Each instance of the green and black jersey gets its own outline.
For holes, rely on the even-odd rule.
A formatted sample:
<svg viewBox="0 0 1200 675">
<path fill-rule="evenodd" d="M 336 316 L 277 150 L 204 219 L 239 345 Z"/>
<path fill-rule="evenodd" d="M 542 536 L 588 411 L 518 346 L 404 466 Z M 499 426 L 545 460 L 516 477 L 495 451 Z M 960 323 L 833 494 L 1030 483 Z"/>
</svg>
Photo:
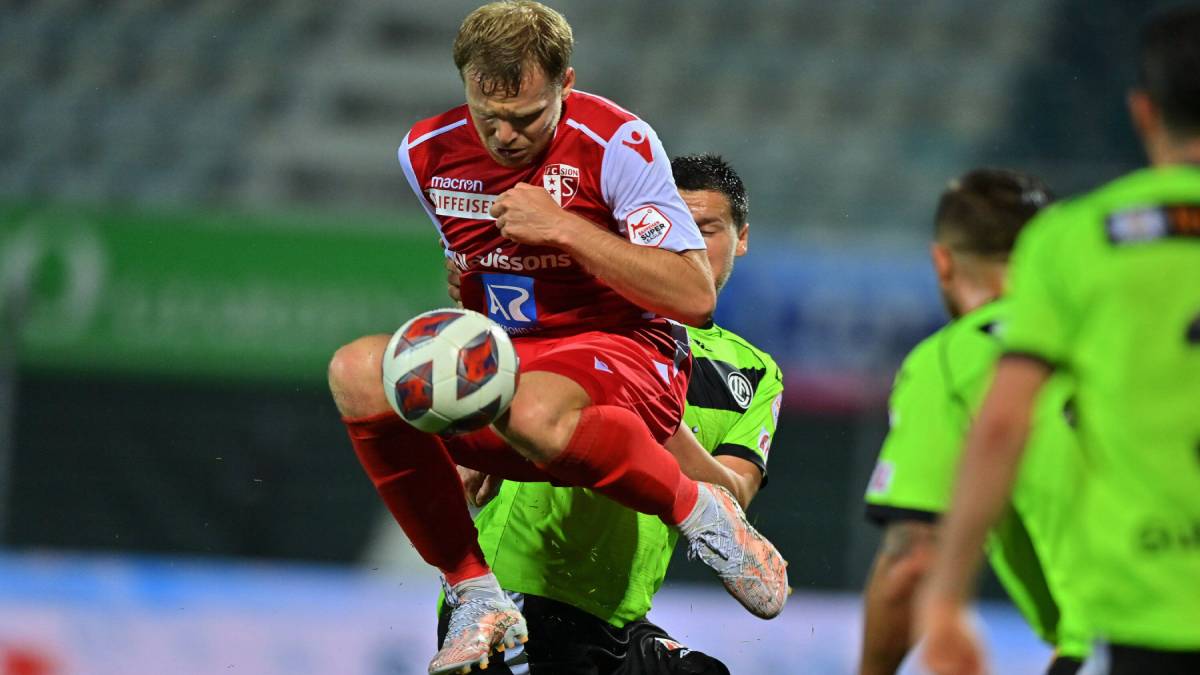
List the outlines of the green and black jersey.
<svg viewBox="0 0 1200 675">
<path fill-rule="evenodd" d="M 1075 571 L 1083 611 L 1094 634 L 1115 643 L 1160 650 L 1200 650 L 1200 167 L 1182 165 L 1140 170 L 1084 196 L 1052 206 L 1036 218 L 1018 240 L 1011 273 L 1011 321 L 1003 337 L 1006 352 L 1041 359 L 1075 379 L 1080 444 L 1085 463 L 1080 502 L 1073 517 L 1086 559 Z"/>
<path fill-rule="evenodd" d="M 918 345 L 906 359 L 896 379 L 890 404 L 890 428 L 866 494 L 868 517 L 879 523 L 910 519 L 933 523 L 949 505 L 965 437 L 985 393 L 1003 346 L 998 336 L 1004 330 L 1008 301 L 1001 299 L 979 308 L 942 328 Z M 1008 593 L 1036 632 L 1065 656 L 1083 657 L 1088 649 L 1086 634 L 1070 599 L 1072 558 L 1071 539 L 1064 534 L 1071 529 L 1069 498 L 1079 480 L 1081 459 L 1066 415 L 1071 389 L 1065 378 L 1058 378 L 1044 391 L 1038 404 L 1028 451 L 1011 504 L 1003 520 L 988 534 L 989 561 Z"/>
<path fill-rule="evenodd" d="M 483 508 L 476 520 L 480 544 L 503 589 L 546 597 L 573 605 L 617 626 L 644 617 L 664 579 L 677 535 L 656 517 L 637 513 L 585 488 L 558 488 L 545 483 L 520 483 L 505 481 L 498 496 Z M 716 326 L 688 329 L 694 360 L 684 420 L 708 451 L 747 459 L 766 472 L 768 454 L 777 423 L 783 389 L 781 372 L 770 357 L 733 333 Z"/>
</svg>

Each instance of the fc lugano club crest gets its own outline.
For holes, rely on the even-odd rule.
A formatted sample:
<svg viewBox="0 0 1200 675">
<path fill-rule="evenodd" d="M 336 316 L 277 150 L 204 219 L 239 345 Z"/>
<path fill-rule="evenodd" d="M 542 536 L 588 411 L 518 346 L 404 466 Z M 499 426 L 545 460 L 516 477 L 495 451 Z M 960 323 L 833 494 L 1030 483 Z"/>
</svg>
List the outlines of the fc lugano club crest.
<svg viewBox="0 0 1200 675">
<path fill-rule="evenodd" d="M 564 164 L 553 164 L 546 166 L 543 172 L 543 185 L 547 192 L 554 198 L 560 207 L 566 207 L 578 192 L 580 172 L 578 168 Z"/>
</svg>

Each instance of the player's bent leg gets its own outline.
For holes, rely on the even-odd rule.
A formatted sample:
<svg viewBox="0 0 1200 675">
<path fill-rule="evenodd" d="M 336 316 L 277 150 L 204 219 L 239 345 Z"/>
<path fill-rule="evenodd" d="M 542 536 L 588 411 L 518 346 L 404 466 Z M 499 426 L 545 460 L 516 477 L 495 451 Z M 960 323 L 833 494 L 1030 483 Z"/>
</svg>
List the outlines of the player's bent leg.
<svg viewBox="0 0 1200 675">
<path fill-rule="evenodd" d="M 522 482 L 553 482 L 555 478 L 537 466 L 512 448 L 510 444 L 489 427 L 473 432 L 447 437 L 441 439 L 456 464 L 476 470 L 495 477 Z"/>
<path fill-rule="evenodd" d="M 345 345 L 335 355 L 329 367 L 329 384 L 359 460 L 383 500 L 423 559 L 441 570 L 448 587 L 447 597 L 452 599 L 451 631 L 444 648 L 436 655 L 429 669 L 430 673 L 462 672 L 476 665 L 485 665 L 492 650 L 527 640 L 524 619 L 500 589 L 478 545 L 476 531 L 462 496 L 462 485 L 451 457 L 439 437 L 417 430 L 394 414 L 383 395 L 381 357 L 387 342 L 386 336 L 370 336 Z"/>
<path fill-rule="evenodd" d="M 496 424 L 497 431 L 520 453 L 535 463 L 547 464 L 555 460 L 567 447 L 578 422 L 580 411 L 591 403 L 587 391 L 568 377 L 552 372 L 537 371 L 531 372 L 523 371 L 509 410 Z"/>
<path fill-rule="evenodd" d="M 587 405 L 592 399 L 583 387 L 558 372 L 535 371 L 524 372 L 508 416 L 496 425 L 500 433 L 541 468 L 565 484 L 592 488 L 632 509 L 661 517 L 670 524 L 678 523 L 693 509 L 696 491 L 695 482 L 683 476 L 675 459 L 650 433 L 643 420 L 630 410 L 610 405 Z"/>
<path fill-rule="evenodd" d="M 477 534 L 461 495 L 461 483 L 451 458 L 438 438 L 411 427 L 391 410 L 382 392 L 380 359 L 387 342 L 387 336 L 368 336 L 348 344 L 337 351 L 329 366 L 330 386 L 358 459 L 383 500 L 414 546 L 426 561 L 442 570 L 451 584 L 489 572 L 476 540 Z"/>
<path fill-rule="evenodd" d="M 638 351 L 635 341 L 603 336 L 590 344 L 546 351 L 524 362 L 518 396 L 537 405 L 522 412 L 554 409 L 553 398 L 541 395 L 540 383 L 558 384 L 564 379 L 574 381 L 593 403 L 579 411 L 569 440 L 550 462 L 537 464 L 564 484 L 589 487 L 631 509 L 660 517 L 666 524 L 679 527 L 694 554 L 715 571 L 725 587 L 748 611 L 762 618 L 773 618 L 781 611 L 788 593 L 786 564 L 775 547 L 750 526 L 739 506 L 725 490 L 709 485 L 702 487 L 682 474 L 677 461 L 652 432 L 645 419 L 633 410 L 645 410 L 653 414 L 664 439 L 675 427 L 665 424 L 665 415 L 682 412 L 682 390 L 677 401 L 669 390 L 680 382 L 662 376 L 658 369 L 652 352 Z M 565 427 L 542 415 L 511 415 L 507 432 L 517 423 L 521 433 L 534 434 L 538 424 L 554 427 L 555 444 L 560 444 Z M 680 407 L 647 405 L 670 399 Z M 598 370 L 592 365 L 603 358 L 605 370 Z"/>
<path fill-rule="evenodd" d="M 382 381 L 382 357 L 389 339 L 388 335 L 372 335 L 360 338 L 339 348 L 335 353 L 328 367 L 328 383 L 336 405 L 343 417 L 359 418 L 371 416 L 391 410 L 383 390 Z"/>
</svg>

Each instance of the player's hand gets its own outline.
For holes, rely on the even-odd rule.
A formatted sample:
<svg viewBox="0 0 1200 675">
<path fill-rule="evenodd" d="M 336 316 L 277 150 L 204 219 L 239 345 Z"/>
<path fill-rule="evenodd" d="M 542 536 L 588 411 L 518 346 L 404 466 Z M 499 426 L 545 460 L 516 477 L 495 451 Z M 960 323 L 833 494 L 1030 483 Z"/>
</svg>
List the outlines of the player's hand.
<svg viewBox="0 0 1200 675">
<path fill-rule="evenodd" d="M 471 505 L 480 508 L 484 506 L 497 495 L 504 479 L 461 466 L 457 466 L 458 472 L 462 481 L 466 498 Z"/>
<path fill-rule="evenodd" d="M 503 236 L 517 243 L 560 247 L 559 242 L 563 233 L 562 229 L 569 221 L 560 217 L 566 213 L 544 188 L 522 182 L 500 195 L 491 207 L 490 212 Z"/>
<path fill-rule="evenodd" d="M 458 306 L 462 307 L 461 288 L 461 272 L 455 264 L 448 258 L 444 260 L 447 273 L 447 291 L 448 295 Z"/>
<path fill-rule="evenodd" d="M 918 638 L 923 638 L 924 643 L 920 659 L 932 675 L 985 675 L 984 656 L 980 641 L 972 625 L 966 609 L 960 602 L 932 596 L 927 593 L 921 599 L 918 606 Z"/>
</svg>

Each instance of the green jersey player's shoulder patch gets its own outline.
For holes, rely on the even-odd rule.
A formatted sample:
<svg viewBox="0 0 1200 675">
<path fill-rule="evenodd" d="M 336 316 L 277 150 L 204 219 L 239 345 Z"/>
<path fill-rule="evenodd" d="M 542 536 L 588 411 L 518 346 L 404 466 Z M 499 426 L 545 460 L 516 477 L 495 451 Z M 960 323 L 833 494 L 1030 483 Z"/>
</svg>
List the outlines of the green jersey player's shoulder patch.
<svg viewBox="0 0 1200 675">
<path fill-rule="evenodd" d="M 1200 238 L 1200 204 L 1174 204 L 1152 207 L 1141 207 L 1120 211 L 1112 214 L 1106 220 L 1106 227 L 1109 241 L 1115 244 L 1132 244 L 1172 237 L 1183 238 Z"/>
</svg>

